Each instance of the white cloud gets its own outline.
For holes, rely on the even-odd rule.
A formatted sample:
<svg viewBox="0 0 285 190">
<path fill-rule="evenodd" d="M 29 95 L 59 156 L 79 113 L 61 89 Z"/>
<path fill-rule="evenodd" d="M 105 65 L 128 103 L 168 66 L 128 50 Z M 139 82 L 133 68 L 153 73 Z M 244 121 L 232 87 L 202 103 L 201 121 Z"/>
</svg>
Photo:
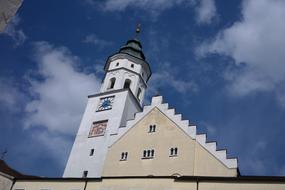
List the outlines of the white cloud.
<svg viewBox="0 0 285 190">
<path fill-rule="evenodd" d="M 87 95 L 97 92 L 100 84 L 99 80 L 97 79 L 95 75 L 82 72 L 78 69 L 79 59 L 71 54 L 65 47 L 56 48 L 45 42 L 38 42 L 36 45 L 36 61 L 37 59 L 39 69 L 36 73 L 37 77 L 30 76 L 29 80 L 31 85 L 30 89 L 30 93 L 33 97 L 33 100 L 28 103 L 26 107 L 26 111 L 27 115 L 25 123 L 26 127 L 41 126 L 46 128 L 50 132 L 55 132 L 69 135 L 74 134 L 77 129 L 87 101 Z"/>
<path fill-rule="evenodd" d="M 245 66 L 239 71 L 230 71 L 226 73 L 226 78 L 232 82 L 230 88 L 232 93 L 240 96 L 249 94 L 260 91 L 270 91 L 274 90 L 281 101 L 285 99 L 285 91 L 281 92 L 279 86 L 285 82 L 285 66 L 284 62 L 285 58 L 285 40 L 284 36 L 285 32 L 285 24 L 284 20 L 285 16 L 285 1 L 281 0 L 261 0 L 257 1 L 253 0 L 244 0 L 242 8 L 242 19 L 236 22 L 230 27 L 219 32 L 213 41 L 204 44 L 199 48 L 198 53 L 203 56 L 207 53 L 216 53 L 232 57 L 237 65 L 241 66 L 240 63 L 245 63 Z"/>
<path fill-rule="evenodd" d="M 94 34 L 90 34 L 86 36 L 82 41 L 83 43 L 92 44 L 93 44 L 99 48 L 99 49 L 104 48 L 108 46 L 112 45 L 112 42 L 108 41 L 98 38 L 98 36 Z"/>
<path fill-rule="evenodd" d="M 198 85 L 193 81 L 187 81 L 182 79 L 178 79 L 174 72 L 175 68 L 171 67 L 168 63 L 164 63 L 164 68 L 158 71 L 160 72 L 156 73 L 153 73 L 150 79 L 149 84 L 148 94 L 152 95 L 160 92 L 161 88 L 168 88 L 172 90 L 174 90 L 182 94 L 186 94 L 190 92 L 197 92 L 198 90 Z"/>
<path fill-rule="evenodd" d="M 253 147 L 252 146 L 250 150 L 248 150 L 246 159 L 243 163 L 243 167 L 245 168 L 252 173 L 261 174 L 267 173 L 266 172 L 266 163 L 261 159 L 260 158 L 263 153 L 266 152 L 267 147 L 267 143 L 264 141 L 257 141 Z"/>
<path fill-rule="evenodd" d="M 23 44 L 27 38 L 27 37 L 23 31 L 22 29 L 17 29 L 18 26 L 20 22 L 21 21 L 19 16 L 16 15 L 7 26 L 4 32 L 4 34 L 8 35 L 9 36 L 14 40 L 15 44 L 15 46 L 18 46 Z"/>
<path fill-rule="evenodd" d="M 45 148 L 45 152 L 48 152 L 51 157 L 55 160 L 59 167 L 64 167 L 66 163 L 70 149 L 69 149 L 72 145 L 73 143 L 71 138 L 67 138 L 66 136 L 60 135 L 55 134 L 43 131 L 39 132 L 41 133 L 35 133 L 33 136 L 33 140 L 34 140 L 41 143 Z"/>
<path fill-rule="evenodd" d="M 67 48 L 63 47 L 55 47 L 46 42 L 37 42 L 35 45 L 35 59 L 38 65 L 38 70 L 35 71 L 27 77 L 30 84 L 29 93 L 31 97 L 31 101 L 27 102 L 25 110 L 26 115 L 24 119 L 26 129 L 37 128 L 37 130 L 31 134 L 34 140 L 44 146 L 53 158 L 58 161 L 58 164 L 62 167 L 65 163 L 69 149 L 66 147 L 70 147 L 72 143 L 71 136 L 74 135 L 79 126 L 87 101 L 87 96 L 97 92 L 101 83 L 94 74 L 87 73 L 80 69 L 80 62 L 79 58 L 71 54 Z"/>
<path fill-rule="evenodd" d="M 107 0 L 106 2 L 105 0 L 104 6 L 105 10 L 112 11 L 120 11 L 124 10 L 128 8 L 137 8 L 150 11 L 162 11 L 170 8 L 174 6 L 180 5 L 183 3 L 192 3 L 192 0 L 145 0 L 141 1 L 131 0 Z"/>
<path fill-rule="evenodd" d="M 102 8 L 102 10 L 109 11 L 123 11 L 129 8 L 143 10 L 149 12 L 155 17 L 165 10 L 172 8 L 176 6 L 195 6 L 196 8 L 196 21 L 199 23 L 210 23 L 215 16 L 216 16 L 216 12 L 215 1 L 213 0 L 139 0 L 141 1 L 133 0 L 107 0 L 101 3 L 96 2 L 98 1 L 90 0 L 86 0 L 86 2 L 95 6 Z"/>
<path fill-rule="evenodd" d="M 214 126 L 208 122 L 204 121 L 203 122 L 202 120 L 201 125 L 205 126 L 206 129 L 209 135 L 216 135 L 217 131 L 217 127 Z"/>
<path fill-rule="evenodd" d="M 199 4 L 196 8 L 196 19 L 197 23 L 205 24 L 209 24 L 216 18 L 217 14 L 215 3 L 215 1 L 213 0 L 200 0 L 199 3 Z"/>
<path fill-rule="evenodd" d="M 20 111 L 26 98 L 26 96 L 19 90 L 19 86 L 12 79 L 0 78 L 0 103 L 1 107 L 7 109 L 13 113 Z"/>
</svg>

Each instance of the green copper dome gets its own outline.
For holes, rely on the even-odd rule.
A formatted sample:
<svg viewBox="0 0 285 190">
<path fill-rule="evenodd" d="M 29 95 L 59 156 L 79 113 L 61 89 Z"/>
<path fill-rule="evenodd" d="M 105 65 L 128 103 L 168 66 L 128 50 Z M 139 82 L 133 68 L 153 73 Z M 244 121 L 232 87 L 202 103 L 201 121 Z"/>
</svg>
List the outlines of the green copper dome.
<svg viewBox="0 0 285 190">
<path fill-rule="evenodd" d="M 132 39 L 128 41 L 127 42 L 124 46 L 120 48 L 119 53 L 125 53 L 140 59 L 145 60 L 145 57 L 142 51 L 142 47 L 140 41 L 137 39 Z"/>
</svg>

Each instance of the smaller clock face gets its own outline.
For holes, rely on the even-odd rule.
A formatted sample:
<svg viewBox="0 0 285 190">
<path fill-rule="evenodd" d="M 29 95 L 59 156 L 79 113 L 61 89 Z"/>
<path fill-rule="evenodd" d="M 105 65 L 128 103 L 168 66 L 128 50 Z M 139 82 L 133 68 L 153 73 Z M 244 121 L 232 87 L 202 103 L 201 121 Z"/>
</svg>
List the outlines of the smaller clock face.
<svg viewBox="0 0 285 190">
<path fill-rule="evenodd" d="M 97 111 L 102 111 L 112 109 L 112 105 L 114 100 L 114 96 L 109 96 L 111 97 L 107 97 L 100 99 L 100 101 Z"/>
</svg>

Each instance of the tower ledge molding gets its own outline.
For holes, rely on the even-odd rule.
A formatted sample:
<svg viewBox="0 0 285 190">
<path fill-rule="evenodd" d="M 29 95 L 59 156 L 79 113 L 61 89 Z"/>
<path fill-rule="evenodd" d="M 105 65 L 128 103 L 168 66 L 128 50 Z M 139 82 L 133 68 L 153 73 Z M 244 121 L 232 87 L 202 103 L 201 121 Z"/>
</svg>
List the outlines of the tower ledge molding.
<svg viewBox="0 0 285 190">
<path fill-rule="evenodd" d="M 147 75 L 147 79 L 146 83 L 148 81 L 152 74 L 150 66 L 148 62 L 133 56 L 127 53 L 116 53 L 112 55 L 108 57 L 108 58 L 104 67 L 104 70 L 107 71 L 111 62 L 116 60 L 119 59 L 127 59 L 131 61 L 139 64 L 142 65 L 143 68 L 148 71 Z"/>
</svg>

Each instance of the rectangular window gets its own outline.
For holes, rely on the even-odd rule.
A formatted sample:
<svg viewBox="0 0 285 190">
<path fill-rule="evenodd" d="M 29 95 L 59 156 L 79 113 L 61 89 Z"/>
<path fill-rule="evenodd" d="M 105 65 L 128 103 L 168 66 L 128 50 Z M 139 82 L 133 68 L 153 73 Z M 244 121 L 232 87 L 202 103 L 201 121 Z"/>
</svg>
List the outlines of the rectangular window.
<svg viewBox="0 0 285 190">
<path fill-rule="evenodd" d="M 174 148 L 170 148 L 169 152 L 170 154 L 169 155 L 170 157 L 174 157 L 177 156 L 178 152 L 178 148 L 176 147 Z"/>
<path fill-rule="evenodd" d="M 128 154 L 128 152 L 122 152 L 121 155 L 121 157 L 120 161 L 123 161 L 127 160 Z"/>
<path fill-rule="evenodd" d="M 94 154 L 94 149 L 91 149 L 90 152 L 90 156 L 93 156 Z"/>
<path fill-rule="evenodd" d="M 145 159 L 152 159 L 153 158 L 155 154 L 154 149 L 147 149 L 149 150 L 145 150 L 144 149 L 142 158 Z"/>
<path fill-rule="evenodd" d="M 156 131 L 156 125 L 150 125 L 149 127 L 149 131 L 147 132 L 152 133 Z"/>
<path fill-rule="evenodd" d="M 85 178 L 88 176 L 88 171 L 84 171 L 82 177 Z"/>
</svg>

